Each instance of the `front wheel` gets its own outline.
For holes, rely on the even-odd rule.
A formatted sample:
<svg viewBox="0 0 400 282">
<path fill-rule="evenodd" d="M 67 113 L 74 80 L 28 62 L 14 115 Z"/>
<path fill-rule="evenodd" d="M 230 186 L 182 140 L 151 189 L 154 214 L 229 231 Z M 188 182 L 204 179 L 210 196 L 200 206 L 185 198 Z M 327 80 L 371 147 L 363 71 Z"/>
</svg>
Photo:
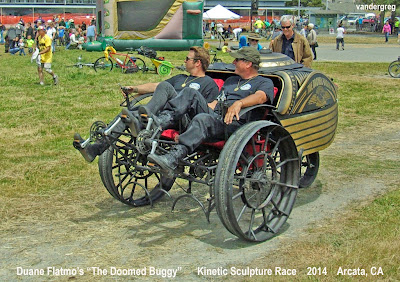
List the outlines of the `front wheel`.
<svg viewBox="0 0 400 282">
<path fill-rule="evenodd" d="M 104 185 L 109 193 L 116 199 L 127 205 L 138 207 L 138 206 L 151 205 L 156 201 L 160 199 L 170 190 L 174 183 L 175 179 L 166 178 L 159 174 L 151 172 L 144 168 L 147 161 L 146 156 L 139 153 L 134 145 L 135 139 L 126 131 L 127 134 L 121 136 L 116 143 L 100 156 L 98 165 L 101 178 Z"/>
<path fill-rule="evenodd" d="M 274 123 L 266 121 L 256 121 L 243 126 L 232 135 L 224 146 L 219 159 L 215 180 L 215 199 L 218 216 L 228 231 L 240 238 L 250 241 L 264 241 L 274 236 L 286 221 L 291 213 L 296 198 L 299 179 L 299 159 L 296 147 L 289 133 L 282 127 Z"/>
<path fill-rule="evenodd" d="M 102 58 L 97 59 L 94 64 L 94 68 L 96 72 L 109 71 L 111 71 L 113 68 L 113 63 L 109 58 L 108 60 L 104 57 L 100 57 Z"/>
<path fill-rule="evenodd" d="M 391 76 L 395 78 L 400 78 L 400 60 L 392 62 L 389 66 L 388 71 L 390 75 Z"/>
</svg>

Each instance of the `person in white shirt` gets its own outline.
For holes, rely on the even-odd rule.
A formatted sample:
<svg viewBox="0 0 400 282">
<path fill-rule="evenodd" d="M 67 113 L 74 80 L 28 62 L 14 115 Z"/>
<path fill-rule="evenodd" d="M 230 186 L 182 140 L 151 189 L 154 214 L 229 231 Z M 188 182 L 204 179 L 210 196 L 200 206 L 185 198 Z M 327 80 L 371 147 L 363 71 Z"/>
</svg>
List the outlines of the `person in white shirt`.
<svg viewBox="0 0 400 282">
<path fill-rule="evenodd" d="M 235 38 L 238 42 L 239 40 L 239 38 L 242 31 L 242 28 L 234 28 L 236 29 L 232 29 L 234 30 L 232 31 L 234 35 L 234 40 Z"/>
<path fill-rule="evenodd" d="M 78 35 L 79 37 L 79 33 L 76 31 L 72 32 L 72 33 L 70 37 L 70 42 L 67 44 L 66 49 L 68 49 L 72 46 L 77 48 L 79 49 L 83 48 L 81 47 L 81 43 L 77 38 Z"/>
<path fill-rule="evenodd" d="M 48 26 L 46 30 L 46 34 L 49 36 L 52 41 L 52 51 L 54 54 L 55 50 L 55 39 L 57 31 L 54 26 L 54 23 L 50 20 L 48 20 Z"/>
<path fill-rule="evenodd" d="M 336 49 L 339 50 L 339 46 L 340 42 L 342 46 L 342 50 L 344 50 L 344 35 L 345 31 L 343 27 L 342 28 L 342 24 L 339 24 L 338 28 L 337 29 L 336 45 Z"/>
</svg>

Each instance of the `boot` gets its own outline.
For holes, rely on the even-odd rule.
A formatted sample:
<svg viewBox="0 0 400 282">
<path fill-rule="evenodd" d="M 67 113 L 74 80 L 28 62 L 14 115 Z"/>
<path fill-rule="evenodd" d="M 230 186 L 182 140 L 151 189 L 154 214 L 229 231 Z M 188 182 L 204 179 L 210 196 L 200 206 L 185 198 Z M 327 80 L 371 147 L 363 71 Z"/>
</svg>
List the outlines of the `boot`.
<svg viewBox="0 0 400 282">
<path fill-rule="evenodd" d="M 81 145 L 85 140 L 81 137 L 79 133 L 75 133 L 74 136 L 73 146 L 78 150 L 87 162 L 93 162 L 97 155 L 100 155 L 101 147 L 103 147 L 100 143 L 90 144 L 89 144 L 83 148 Z"/>
<path fill-rule="evenodd" d="M 137 137 L 138 134 L 142 128 L 142 126 L 138 119 L 127 109 L 125 107 L 121 112 L 121 119 L 122 119 L 124 123 L 128 125 L 131 131 L 131 133 L 133 137 Z"/>
<path fill-rule="evenodd" d="M 148 161 L 149 161 L 156 164 L 161 167 L 162 171 L 163 171 L 168 175 L 172 176 L 174 172 L 178 165 L 179 160 L 183 158 L 188 154 L 188 150 L 186 146 L 179 144 L 174 146 L 173 146 L 167 154 L 163 155 L 159 155 L 155 153 L 153 154 L 148 155 Z"/>
<path fill-rule="evenodd" d="M 147 113 L 149 113 L 145 107 L 140 107 L 138 111 L 141 113 L 141 120 L 143 123 L 147 123 L 149 117 L 153 118 L 154 125 L 159 128 L 163 130 L 167 129 L 169 126 L 173 125 L 174 121 L 173 117 L 169 111 L 165 111 L 161 112 L 158 116 L 153 114 L 148 115 Z"/>
</svg>

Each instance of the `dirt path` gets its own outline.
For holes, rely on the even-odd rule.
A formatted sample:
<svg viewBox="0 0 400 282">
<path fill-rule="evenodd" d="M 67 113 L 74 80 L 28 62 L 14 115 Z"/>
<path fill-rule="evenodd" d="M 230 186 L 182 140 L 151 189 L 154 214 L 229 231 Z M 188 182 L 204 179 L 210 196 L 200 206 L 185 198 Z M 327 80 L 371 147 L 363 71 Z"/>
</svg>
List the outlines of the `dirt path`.
<svg viewBox="0 0 400 282">
<path fill-rule="evenodd" d="M 170 213 L 171 202 L 166 198 L 151 208 L 130 209 L 111 198 L 105 190 L 99 190 L 101 183 L 99 179 L 78 198 L 70 199 L 61 193 L 50 200 L 43 199 L 48 205 L 44 207 L 39 196 L 32 196 L 29 206 L 20 207 L 37 210 L 37 214 L 19 215 L 16 220 L 9 220 L 2 225 L 0 236 L 0 276 L 2 281 L 10 281 L 20 279 L 35 281 L 40 280 L 67 280 L 74 277 L 81 281 L 92 280 L 113 280 L 124 277 L 117 275 L 108 275 L 114 270 L 140 269 L 147 272 L 143 276 L 137 273 L 136 278 L 148 280 L 176 275 L 179 280 L 189 281 L 204 278 L 198 271 L 198 267 L 203 267 L 216 269 L 231 266 L 242 266 L 251 261 L 277 251 L 279 247 L 302 236 L 306 227 L 320 223 L 322 219 L 335 216 L 350 203 L 363 200 L 384 192 L 396 181 L 397 175 L 371 175 L 367 177 L 355 177 L 336 171 L 333 166 L 326 165 L 324 161 L 336 156 L 362 156 L 370 160 L 399 159 L 400 143 L 399 123 L 385 124 L 382 120 L 381 124 L 374 124 L 375 133 L 367 128 L 354 128 L 338 134 L 333 145 L 321 153 L 321 167 L 317 180 L 311 188 L 300 191 L 296 205 L 281 235 L 261 244 L 251 244 L 238 240 L 223 227 L 214 211 L 211 217 L 211 224 L 207 223 L 200 209 L 191 202 L 179 203 L 176 212 Z M 44 275 L 30 276 L 17 276 L 17 270 L 38 271 L 43 270 Z M 57 271 L 62 272 L 61 268 L 70 275 L 57 276 Z M 107 275 L 100 275 L 102 270 L 107 270 Z M 175 190 L 172 194 L 176 195 L 180 192 Z M 93 267 L 99 267 L 97 273 Z"/>
</svg>

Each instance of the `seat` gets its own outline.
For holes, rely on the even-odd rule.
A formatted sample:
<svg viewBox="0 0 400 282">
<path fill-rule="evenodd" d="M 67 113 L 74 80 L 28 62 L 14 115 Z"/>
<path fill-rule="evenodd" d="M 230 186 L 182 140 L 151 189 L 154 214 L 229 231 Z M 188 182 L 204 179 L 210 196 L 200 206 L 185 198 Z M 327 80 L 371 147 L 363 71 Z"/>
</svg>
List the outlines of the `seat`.
<svg viewBox="0 0 400 282">
<path fill-rule="evenodd" d="M 169 140 L 175 140 L 175 139 L 179 134 L 178 130 L 172 129 L 167 129 L 162 132 L 161 137 L 166 139 Z M 211 146 L 216 148 L 217 149 L 222 150 L 226 142 L 225 140 L 220 140 L 222 141 L 210 142 L 204 142 L 203 145 Z M 214 82 L 215 81 L 219 88 L 220 91 L 223 85 L 224 81 L 225 80 L 221 79 L 213 78 Z M 274 87 L 274 100 L 278 93 L 279 89 L 276 87 Z M 267 108 L 265 116 L 266 116 L 267 112 L 269 112 L 269 108 Z"/>
</svg>

